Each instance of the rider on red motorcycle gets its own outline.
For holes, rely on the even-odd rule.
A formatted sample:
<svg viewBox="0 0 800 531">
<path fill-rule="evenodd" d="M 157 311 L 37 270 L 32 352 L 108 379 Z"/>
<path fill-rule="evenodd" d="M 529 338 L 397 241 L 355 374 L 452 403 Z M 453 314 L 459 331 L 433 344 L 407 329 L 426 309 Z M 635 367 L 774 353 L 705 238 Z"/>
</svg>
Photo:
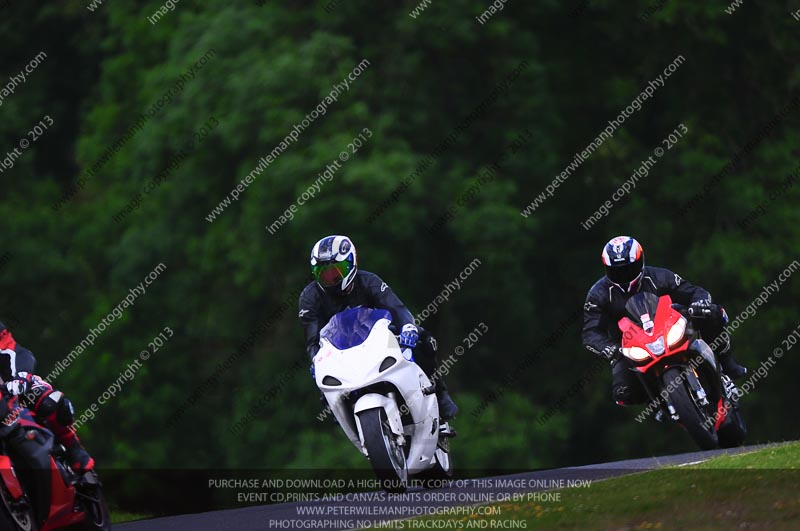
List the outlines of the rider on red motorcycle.
<svg viewBox="0 0 800 531">
<path fill-rule="evenodd" d="M 668 293 L 674 302 L 700 310 L 710 310 L 709 318 L 698 324 L 700 331 L 712 346 L 717 346 L 715 339 L 719 336 L 728 320 L 723 307 L 711 303 L 711 295 L 705 289 L 691 284 L 667 269 L 645 266 L 643 248 L 633 237 L 620 236 L 610 240 L 603 249 L 602 258 L 607 274 L 597 281 L 588 292 L 584 308 L 583 343 L 589 351 L 608 360 L 612 368 L 612 394 L 615 401 L 621 405 L 642 403 L 647 400 L 647 396 L 635 374 L 630 369 L 632 363 L 621 354 L 621 334 L 617 325 L 618 320 L 625 315 L 625 304 L 635 293 L 648 292 L 660 296 Z M 742 377 L 748 371 L 734 360 L 730 350 L 730 343 L 728 339 L 715 350 L 724 372 L 733 379 Z"/>
<path fill-rule="evenodd" d="M 0 385 L 0 439 L 4 442 L 6 450 L 26 476 L 32 480 L 32 484 L 39 486 L 34 491 L 34 504 L 38 511 L 37 520 L 42 523 L 47 516 L 50 505 L 50 453 L 47 446 L 48 436 L 38 431 L 43 429 L 34 419 L 29 410 L 20 405 L 19 397 L 8 392 L 5 386 Z"/>
<path fill-rule="evenodd" d="M 31 351 L 18 344 L 4 324 L 0 321 L 0 377 L 8 394 L 21 398 L 17 404 L 28 409 L 34 414 L 37 421 L 49 429 L 66 449 L 68 461 L 76 472 L 90 471 L 94 466 L 94 461 L 82 446 L 72 426 L 74 421 L 74 412 L 72 404 L 61 391 L 56 390 L 39 376 L 33 374 L 35 359 Z"/>
</svg>

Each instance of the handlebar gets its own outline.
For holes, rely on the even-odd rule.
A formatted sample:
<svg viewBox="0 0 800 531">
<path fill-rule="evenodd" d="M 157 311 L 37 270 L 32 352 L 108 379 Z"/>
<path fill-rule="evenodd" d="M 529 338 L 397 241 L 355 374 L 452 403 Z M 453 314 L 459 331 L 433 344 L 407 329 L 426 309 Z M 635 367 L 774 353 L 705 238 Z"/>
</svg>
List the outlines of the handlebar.
<svg viewBox="0 0 800 531">
<path fill-rule="evenodd" d="M 690 307 L 685 306 L 677 303 L 673 303 L 671 307 L 686 317 L 693 319 L 704 319 L 710 317 L 712 313 L 712 308 L 704 308 L 700 309 L 699 314 L 696 308 Z"/>
</svg>

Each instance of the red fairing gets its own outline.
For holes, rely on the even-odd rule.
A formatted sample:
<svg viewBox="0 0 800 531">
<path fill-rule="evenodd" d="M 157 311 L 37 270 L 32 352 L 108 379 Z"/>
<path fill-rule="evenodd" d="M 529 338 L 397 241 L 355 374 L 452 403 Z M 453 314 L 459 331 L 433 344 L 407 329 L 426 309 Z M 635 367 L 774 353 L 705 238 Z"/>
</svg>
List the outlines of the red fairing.
<svg viewBox="0 0 800 531">
<path fill-rule="evenodd" d="M 41 531 L 48 531 L 79 523 L 86 519 L 85 513 L 81 512 L 77 512 L 73 510 L 75 494 L 75 488 L 66 484 L 56 464 L 51 457 L 51 503 L 49 516 L 45 524 L 41 527 Z"/>
<path fill-rule="evenodd" d="M 619 320 L 618 324 L 622 333 L 622 344 L 623 348 L 638 346 L 647 350 L 651 360 L 643 364 L 635 366 L 636 371 L 644 373 L 660 360 L 688 349 L 689 342 L 685 340 L 670 349 L 666 341 L 666 335 L 670 328 L 682 318 L 681 314 L 672 308 L 672 298 L 668 295 L 664 295 L 659 298 L 652 335 L 647 333 L 640 327 L 626 317 Z M 664 337 L 665 351 L 661 356 L 655 356 L 646 349 L 645 345 L 654 341 L 660 337 Z"/>
<path fill-rule="evenodd" d="M 24 492 L 15 474 L 10 458 L 5 455 L 0 455 L 0 477 L 11 495 L 15 500 L 20 498 L 24 493 Z"/>
</svg>

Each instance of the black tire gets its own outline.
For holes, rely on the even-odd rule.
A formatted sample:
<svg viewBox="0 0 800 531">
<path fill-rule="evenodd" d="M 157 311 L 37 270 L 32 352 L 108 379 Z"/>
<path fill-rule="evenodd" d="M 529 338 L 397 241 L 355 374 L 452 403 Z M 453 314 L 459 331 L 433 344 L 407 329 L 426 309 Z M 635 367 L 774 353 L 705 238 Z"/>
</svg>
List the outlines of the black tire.
<svg viewBox="0 0 800 531">
<path fill-rule="evenodd" d="M 384 490 L 391 492 L 403 492 L 407 489 L 408 473 L 405 462 L 405 455 L 402 448 L 396 445 L 394 435 L 389 428 L 387 416 L 383 408 L 376 408 L 363 411 L 358 414 L 364 437 L 364 441 L 370 462 L 377 477 L 380 481 Z"/>
<path fill-rule="evenodd" d="M 731 448 L 738 447 L 743 445 L 747 434 L 746 426 L 740 412 L 736 409 L 732 409 L 729 414 L 730 418 L 726 420 L 717 432 L 719 443 L 720 448 Z"/>
<path fill-rule="evenodd" d="M 93 482 L 80 488 L 80 493 L 76 494 L 81 498 L 81 502 L 86 514 L 86 519 L 77 525 L 76 529 L 83 531 L 111 531 L 111 521 L 110 512 L 100 484 L 99 479 L 94 471 L 90 471 L 85 474 L 93 474 Z"/>
<path fill-rule="evenodd" d="M 709 416 L 707 412 L 694 401 L 683 373 L 684 369 L 676 367 L 667 370 L 662 377 L 664 389 L 672 388 L 672 392 L 668 391 L 670 399 L 680 418 L 679 422 L 702 450 L 711 450 L 717 448 L 719 443 L 717 433 L 713 424 L 713 416 Z M 681 382 L 677 385 L 669 385 L 675 381 Z"/>
<path fill-rule="evenodd" d="M 0 480 L 0 529 L 4 531 L 38 531 L 39 528 L 35 520 L 32 509 L 25 512 L 17 511 L 16 517 L 12 516 L 12 511 L 6 502 L 12 498 L 6 486 Z"/>
<path fill-rule="evenodd" d="M 450 454 L 442 449 L 437 447 L 435 455 L 435 463 L 431 468 L 422 472 L 415 477 L 422 482 L 422 486 L 427 489 L 437 488 L 441 487 L 442 480 L 448 480 L 452 478 L 452 463 L 450 460 Z"/>
<path fill-rule="evenodd" d="M 433 479 L 448 479 L 452 478 L 452 465 L 450 453 L 445 451 L 438 447 L 435 454 L 435 465 L 430 469 Z"/>
</svg>

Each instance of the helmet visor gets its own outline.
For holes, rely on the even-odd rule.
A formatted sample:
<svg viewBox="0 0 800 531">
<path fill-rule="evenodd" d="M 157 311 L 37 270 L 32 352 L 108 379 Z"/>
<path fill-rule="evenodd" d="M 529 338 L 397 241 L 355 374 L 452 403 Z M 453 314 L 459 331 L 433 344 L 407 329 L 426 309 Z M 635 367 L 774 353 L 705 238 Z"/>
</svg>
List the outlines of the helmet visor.
<svg viewBox="0 0 800 531">
<path fill-rule="evenodd" d="M 351 261 L 345 261 L 322 264 L 318 264 L 312 267 L 312 273 L 316 281 L 325 288 L 334 286 L 338 284 L 351 272 L 353 265 Z"/>
<path fill-rule="evenodd" d="M 643 268 L 643 260 L 639 259 L 632 263 L 614 267 L 607 267 L 607 277 L 613 282 L 627 289 L 630 287 L 631 282 L 637 279 L 642 272 Z"/>
</svg>

